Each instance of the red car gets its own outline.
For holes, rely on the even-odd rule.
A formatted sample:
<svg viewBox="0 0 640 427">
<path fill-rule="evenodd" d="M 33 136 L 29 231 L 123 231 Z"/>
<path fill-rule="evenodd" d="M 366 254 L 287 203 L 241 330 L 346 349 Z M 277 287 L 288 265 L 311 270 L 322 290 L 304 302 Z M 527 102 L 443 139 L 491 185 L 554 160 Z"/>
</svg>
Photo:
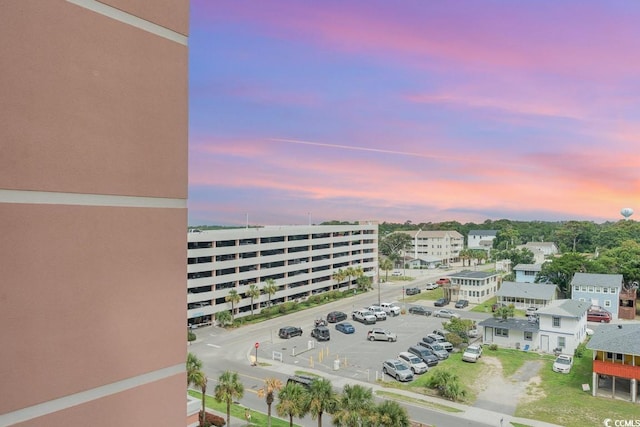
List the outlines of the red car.
<svg viewBox="0 0 640 427">
<path fill-rule="evenodd" d="M 611 313 L 605 310 L 589 310 L 587 313 L 587 321 L 591 322 L 608 323 L 612 320 L 612 316 Z"/>
<path fill-rule="evenodd" d="M 441 278 L 436 281 L 436 282 L 438 285 L 442 285 L 450 282 L 451 281 L 447 278 Z"/>
</svg>

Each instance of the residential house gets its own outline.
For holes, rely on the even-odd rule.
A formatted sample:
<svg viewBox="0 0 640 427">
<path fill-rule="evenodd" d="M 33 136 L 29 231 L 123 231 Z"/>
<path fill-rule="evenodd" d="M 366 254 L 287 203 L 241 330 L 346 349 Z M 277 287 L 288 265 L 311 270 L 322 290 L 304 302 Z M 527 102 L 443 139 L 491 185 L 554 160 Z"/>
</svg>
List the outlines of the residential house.
<svg viewBox="0 0 640 427">
<path fill-rule="evenodd" d="M 591 303 L 567 299 L 550 301 L 546 307 L 540 308 L 537 312 L 539 327 L 539 342 L 538 346 L 540 351 L 548 353 L 557 349 L 563 353 L 569 354 L 573 354 L 578 345 L 586 339 L 587 321 L 587 312 Z"/>
<path fill-rule="evenodd" d="M 529 307 L 535 307 L 539 308 L 546 307 L 552 301 L 556 299 L 557 293 L 557 286 L 554 284 L 530 283 L 524 282 L 516 282 L 504 281 L 496 294 L 497 298 L 497 302 L 507 305 L 513 304 L 517 309 L 525 309 Z"/>
<path fill-rule="evenodd" d="M 480 303 L 494 296 L 499 287 L 499 274 L 495 272 L 465 270 L 460 272 L 447 275 L 450 280 L 449 283 L 443 285 L 444 291 L 449 293 L 449 300 L 456 301 L 460 299 L 465 299 L 472 303 Z"/>
<path fill-rule="evenodd" d="M 616 325 L 612 324 L 600 325 L 595 331 L 586 348 L 593 350 L 592 389 L 592 396 L 602 395 L 609 391 L 612 398 L 619 397 L 624 397 L 633 402 L 638 402 L 638 382 L 640 378 L 640 324 L 624 324 Z"/>
<path fill-rule="evenodd" d="M 493 242 L 497 235 L 497 230 L 470 230 L 467 237 L 467 249 L 481 249 L 489 251 L 493 246 Z"/>
<path fill-rule="evenodd" d="M 464 236 L 455 230 L 434 231 L 430 230 L 413 230 L 409 231 L 401 231 L 397 232 L 407 234 L 412 238 L 406 251 L 405 255 L 410 255 L 415 259 L 423 258 L 430 259 L 437 259 L 439 264 L 449 265 L 460 260 L 459 255 L 460 251 L 464 248 Z"/>
<path fill-rule="evenodd" d="M 529 242 L 523 245 L 519 245 L 515 248 L 520 249 L 527 249 L 533 253 L 534 257 L 534 263 L 543 263 L 547 259 L 552 257 L 559 253 L 556 245 L 552 242 Z"/>
<path fill-rule="evenodd" d="M 618 274 L 575 273 L 571 282 L 571 298 L 574 300 L 589 302 L 592 306 L 599 306 L 612 313 L 612 320 L 617 320 L 619 316 L 620 295 L 623 283 L 623 276 Z"/>
<path fill-rule="evenodd" d="M 522 282 L 533 283 L 536 279 L 542 268 L 542 264 L 524 264 L 520 263 L 513 267 L 513 271 L 515 274 L 515 282 Z"/>
<path fill-rule="evenodd" d="M 505 319 L 492 317 L 481 321 L 477 325 L 482 328 L 483 344 L 495 344 L 501 347 L 515 348 L 526 350 L 538 350 L 537 341 L 539 326 L 537 322 L 519 318 L 509 318 Z"/>
</svg>

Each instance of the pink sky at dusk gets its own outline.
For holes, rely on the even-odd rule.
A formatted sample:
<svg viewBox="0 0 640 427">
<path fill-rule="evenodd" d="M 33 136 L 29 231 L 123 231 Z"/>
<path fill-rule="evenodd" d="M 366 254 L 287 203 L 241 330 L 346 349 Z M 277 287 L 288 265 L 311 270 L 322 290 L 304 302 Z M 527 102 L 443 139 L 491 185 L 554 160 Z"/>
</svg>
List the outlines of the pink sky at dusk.
<svg viewBox="0 0 640 427">
<path fill-rule="evenodd" d="M 302 224 L 309 222 L 371 220 L 394 222 L 484 221 L 488 219 L 617 221 L 624 206 L 640 210 L 640 147 L 640 3 L 580 1 L 403 1 L 273 0 L 266 2 L 242 0 L 192 0 L 190 39 L 190 157 L 189 224 L 244 225 L 248 216 L 251 225 Z"/>
</svg>

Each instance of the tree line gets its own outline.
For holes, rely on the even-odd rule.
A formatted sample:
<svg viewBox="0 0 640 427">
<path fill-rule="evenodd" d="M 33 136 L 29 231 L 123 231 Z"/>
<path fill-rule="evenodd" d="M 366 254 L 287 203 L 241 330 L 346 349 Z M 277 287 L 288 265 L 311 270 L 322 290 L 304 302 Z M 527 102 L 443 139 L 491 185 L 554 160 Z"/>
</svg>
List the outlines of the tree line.
<svg viewBox="0 0 640 427">
<path fill-rule="evenodd" d="M 379 404 L 375 402 L 372 389 L 359 385 L 345 385 L 341 393 L 337 393 L 329 380 L 319 377 L 306 387 L 296 382 L 288 382 L 284 384 L 279 379 L 271 377 L 264 380 L 264 384 L 258 391 L 258 397 L 266 399 L 268 427 L 271 427 L 272 406 L 275 402 L 275 409 L 278 416 L 288 418 L 291 427 L 294 417 L 301 418 L 309 415 L 318 422 L 318 427 L 322 427 L 323 415 L 329 413 L 332 417 L 332 425 L 341 427 L 410 427 L 411 423 L 406 409 L 395 401 L 387 400 Z M 214 400 L 226 405 L 226 426 L 231 427 L 231 404 L 244 396 L 244 386 L 236 372 L 226 371 L 220 376 L 214 389 Z M 202 368 L 202 362 L 193 353 L 188 353 L 186 362 L 187 378 L 187 386 L 194 386 L 202 391 L 202 409 L 200 413 L 200 427 L 205 427 L 206 421 L 205 397 L 208 379 Z"/>
</svg>

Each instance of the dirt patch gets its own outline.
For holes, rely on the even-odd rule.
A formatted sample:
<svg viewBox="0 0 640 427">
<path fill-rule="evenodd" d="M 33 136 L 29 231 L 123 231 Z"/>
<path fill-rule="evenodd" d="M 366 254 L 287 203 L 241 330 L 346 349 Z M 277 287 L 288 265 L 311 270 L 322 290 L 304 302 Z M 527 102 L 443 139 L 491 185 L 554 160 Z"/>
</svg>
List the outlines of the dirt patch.
<svg viewBox="0 0 640 427">
<path fill-rule="evenodd" d="M 522 401 L 531 401 L 543 397 L 538 373 L 543 364 L 539 361 L 526 361 L 521 368 L 508 378 L 504 378 L 502 366 L 499 359 L 491 356 L 483 356 L 482 360 L 488 371 L 482 374 L 473 388 L 480 390 L 474 406 L 514 416 L 517 405 Z"/>
</svg>

